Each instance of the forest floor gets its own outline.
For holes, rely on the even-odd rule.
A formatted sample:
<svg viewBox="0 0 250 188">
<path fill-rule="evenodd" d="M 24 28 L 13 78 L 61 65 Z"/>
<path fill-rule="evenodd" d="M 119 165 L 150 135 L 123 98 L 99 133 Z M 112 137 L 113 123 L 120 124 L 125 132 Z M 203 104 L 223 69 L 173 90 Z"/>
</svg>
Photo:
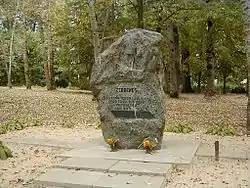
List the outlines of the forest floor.
<svg viewBox="0 0 250 188">
<path fill-rule="evenodd" d="M 22 122 L 37 121 L 40 126 L 32 127 L 19 131 L 10 132 L 0 135 L 0 139 L 10 138 L 14 136 L 21 137 L 27 135 L 65 140 L 83 140 L 98 137 L 101 133 L 96 128 L 99 124 L 96 102 L 92 102 L 92 96 L 88 91 L 84 91 L 60 89 L 51 93 L 42 88 L 37 88 L 28 91 L 23 88 L 15 88 L 11 90 L 0 86 L 0 125 L 15 120 Z M 218 95 L 207 100 L 202 94 L 191 94 L 189 95 L 182 95 L 180 99 L 166 99 L 166 112 L 167 124 L 184 124 L 193 128 L 195 132 L 179 135 L 188 139 L 198 140 L 208 145 L 213 145 L 215 140 L 219 140 L 224 147 L 249 149 L 250 145 L 250 139 L 244 135 L 246 120 L 246 111 L 247 97 L 244 95 Z M 176 187 L 180 188 L 193 187 L 201 188 L 205 187 L 222 188 L 247 188 L 249 176 L 247 177 L 248 172 L 247 161 L 224 159 L 217 163 L 211 158 L 196 157 L 193 164 L 189 168 L 181 170 L 174 171 L 169 179 L 167 187 Z M 14 157 L 5 161 L 0 161 L 0 188 L 24 188 L 34 178 L 48 167 L 61 161 L 56 155 L 66 150 L 60 149 L 38 146 L 34 146 L 18 144 L 8 144 L 8 147 L 13 151 Z M 238 136 L 234 137 L 227 136 L 223 137 L 213 136 L 205 134 L 208 129 L 215 125 L 229 125 L 233 127 L 237 130 Z"/>
</svg>

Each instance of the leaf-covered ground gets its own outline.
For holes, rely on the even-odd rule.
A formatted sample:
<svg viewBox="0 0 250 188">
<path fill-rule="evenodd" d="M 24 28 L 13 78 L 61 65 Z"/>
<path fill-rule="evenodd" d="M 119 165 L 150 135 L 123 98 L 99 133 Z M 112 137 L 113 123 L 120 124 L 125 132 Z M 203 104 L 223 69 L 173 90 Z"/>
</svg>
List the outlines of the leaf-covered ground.
<svg viewBox="0 0 250 188">
<path fill-rule="evenodd" d="M 29 127 L 19 131 L 10 132 L 0 135 L 0 138 L 10 138 L 16 136 L 32 135 L 34 137 L 41 137 L 54 138 L 64 140 L 83 140 L 87 138 L 93 138 L 100 135 L 100 130 L 94 129 L 99 125 L 98 116 L 96 109 L 97 105 L 92 100 L 92 95 L 84 91 L 59 90 L 54 92 L 49 92 L 42 88 L 38 88 L 28 91 L 23 88 L 15 88 L 11 90 L 0 87 L 0 124 L 5 124 L 14 120 L 21 122 L 37 121 L 42 126 L 34 127 Z M 219 140 L 223 147 L 250 149 L 250 141 L 248 137 L 243 136 L 246 122 L 246 109 L 247 97 L 243 95 L 220 95 L 210 99 L 205 99 L 203 95 L 193 95 L 184 95 L 179 99 L 166 99 L 166 112 L 167 124 L 173 125 L 178 124 L 190 126 L 195 132 L 180 136 L 190 140 L 198 140 L 207 145 L 212 147 L 215 140 Z M 226 188 L 247 187 L 247 165 L 246 161 L 231 160 L 222 160 L 219 164 L 208 158 L 198 158 L 190 168 L 182 170 L 178 169 L 173 172 L 167 187 L 205 187 Z M 47 167 L 60 161 L 61 160 L 54 156 L 63 150 L 52 148 L 14 144 L 8 144 L 8 147 L 14 151 L 14 158 L 4 161 L 0 161 L 0 182 L 1 188 L 23 187 L 40 173 L 45 171 Z M 223 137 L 204 135 L 205 132 L 214 125 L 229 125 L 234 127 L 241 136 L 235 137 Z"/>
<path fill-rule="evenodd" d="M 60 90 L 53 92 L 47 92 L 42 88 L 28 91 L 23 88 L 10 90 L 6 88 L 0 88 L 0 124 L 12 120 L 39 120 L 45 127 L 77 127 L 84 128 L 95 127 L 99 125 L 98 114 L 96 111 L 96 103 L 92 101 L 92 95 L 85 91 Z M 166 99 L 166 114 L 167 124 L 176 124 L 178 123 L 187 125 L 198 131 L 205 131 L 210 127 L 214 125 L 229 125 L 235 127 L 241 135 L 245 130 L 246 122 L 246 109 L 247 97 L 244 95 L 219 95 L 210 99 L 206 99 L 202 94 L 198 95 L 191 94 L 193 95 L 182 95 L 180 99 Z"/>
</svg>

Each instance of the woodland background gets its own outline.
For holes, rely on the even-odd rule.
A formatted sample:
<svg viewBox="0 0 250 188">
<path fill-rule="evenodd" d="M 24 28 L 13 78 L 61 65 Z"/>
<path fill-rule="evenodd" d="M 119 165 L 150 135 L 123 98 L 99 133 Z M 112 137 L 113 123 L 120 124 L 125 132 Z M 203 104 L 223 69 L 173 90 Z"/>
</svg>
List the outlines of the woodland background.
<svg viewBox="0 0 250 188">
<path fill-rule="evenodd" d="M 58 87 L 67 87 L 91 90 L 89 82 L 91 73 L 91 69 L 96 57 L 118 37 L 122 35 L 126 30 L 138 27 L 160 32 L 165 38 L 163 49 L 163 58 L 165 70 L 165 91 L 173 97 L 178 97 L 180 92 L 200 92 L 204 91 L 212 96 L 215 91 L 226 93 L 227 92 L 242 93 L 246 92 L 247 64 L 247 57 L 245 48 L 244 13 L 240 1 L 210 1 L 188 0 L 89 0 L 7 0 L 0 0 L 0 86 L 25 86 L 30 89 L 31 85 L 42 86 L 47 86 L 48 90 L 52 90 Z"/>
</svg>

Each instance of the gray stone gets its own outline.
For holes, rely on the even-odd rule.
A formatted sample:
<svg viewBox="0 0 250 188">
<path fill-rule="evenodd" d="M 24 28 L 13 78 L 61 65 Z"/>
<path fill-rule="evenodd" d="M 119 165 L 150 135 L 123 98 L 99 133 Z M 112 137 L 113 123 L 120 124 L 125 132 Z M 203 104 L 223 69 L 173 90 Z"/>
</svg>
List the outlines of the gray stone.
<svg viewBox="0 0 250 188">
<path fill-rule="evenodd" d="M 99 158 L 100 159 L 92 158 L 70 158 L 57 165 L 54 167 L 61 168 L 73 169 L 86 170 L 103 171 L 107 171 L 119 161 L 115 160 L 110 160 Z"/>
<path fill-rule="evenodd" d="M 86 149 L 74 149 L 61 154 L 59 156 L 64 157 L 68 157 L 91 158 L 102 158 L 107 159 L 127 161 L 142 162 L 160 163 L 171 164 L 189 164 L 191 163 L 199 144 L 198 142 L 182 140 L 180 139 L 165 138 L 162 144 L 162 149 L 156 151 L 151 155 L 147 154 L 142 150 L 136 150 L 132 149 L 128 150 L 120 150 L 116 152 L 110 152 L 109 148 L 105 146 L 98 146 Z"/>
<path fill-rule="evenodd" d="M 62 187 L 75 188 L 90 188 L 93 183 L 99 179 L 103 174 L 102 172 L 98 172 L 82 171 L 71 170 L 55 168 L 50 170 L 46 173 L 39 177 L 38 179 L 34 180 L 34 184 L 41 185 Z"/>
<path fill-rule="evenodd" d="M 109 169 L 109 172 L 125 174 L 124 173 L 130 174 L 143 175 L 152 175 L 161 176 L 165 176 L 170 172 L 172 165 L 168 164 L 151 163 L 135 162 L 125 161 L 121 161 L 119 162 Z"/>
<path fill-rule="evenodd" d="M 51 169 L 45 174 L 40 177 L 34 181 L 34 185 L 31 187 L 38 188 L 52 187 L 79 188 L 93 188 L 91 187 L 100 188 L 148 188 L 146 187 L 153 188 L 160 188 L 164 185 L 165 177 L 161 176 L 150 176 L 142 175 L 142 176 L 126 174 L 118 174 L 99 172 L 83 171 L 79 171 L 64 169 Z"/>
<path fill-rule="evenodd" d="M 95 182 L 93 187 L 96 188 L 163 188 L 164 186 L 165 181 L 165 177 L 161 176 L 151 176 L 141 175 L 143 176 L 124 174 L 104 174 L 106 175 L 102 176 Z"/>
<path fill-rule="evenodd" d="M 98 61 L 94 64 L 92 72 L 91 81 L 93 88 L 93 92 L 98 101 L 98 110 L 100 117 L 102 130 L 105 141 L 110 138 L 119 139 L 119 147 L 126 149 L 137 149 L 144 139 L 148 137 L 154 141 L 156 137 L 158 143 L 156 149 L 160 149 L 165 125 L 165 104 L 164 93 L 162 85 L 162 69 L 160 44 L 163 38 L 161 34 L 155 32 L 139 29 L 134 29 L 127 32 L 107 49 L 98 57 Z"/>
</svg>

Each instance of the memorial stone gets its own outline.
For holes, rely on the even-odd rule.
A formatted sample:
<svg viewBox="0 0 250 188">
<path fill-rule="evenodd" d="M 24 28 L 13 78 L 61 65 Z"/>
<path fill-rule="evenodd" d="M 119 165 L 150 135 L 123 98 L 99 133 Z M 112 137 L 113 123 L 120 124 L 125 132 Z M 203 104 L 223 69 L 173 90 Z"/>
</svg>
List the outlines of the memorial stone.
<svg viewBox="0 0 250 188">
<path fill-rule="evenodd" d="M 141 29 L 133 29 L 126 32 L 123 36 L 118 39 L 99 55 L 98 60 L 93 67 L 91 78 L 91 83 L 93 87 L 93 93 L 97 99 L 102 131 L 105 141 L 110 138 L 119 139 L 119 147 L 125 149 L 137 149 L 144 139 L 149 137 L 155 139 L 157 143 L 156 149 L 160 149 L 162 141 L 165 124 L 165 106 L 164 93 L 162 83 L 163 73 L 163 68 L 161 60 L 161 42 L 163 38 L 159 33 Z"/>
</svg>

